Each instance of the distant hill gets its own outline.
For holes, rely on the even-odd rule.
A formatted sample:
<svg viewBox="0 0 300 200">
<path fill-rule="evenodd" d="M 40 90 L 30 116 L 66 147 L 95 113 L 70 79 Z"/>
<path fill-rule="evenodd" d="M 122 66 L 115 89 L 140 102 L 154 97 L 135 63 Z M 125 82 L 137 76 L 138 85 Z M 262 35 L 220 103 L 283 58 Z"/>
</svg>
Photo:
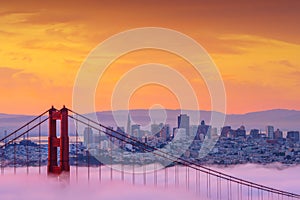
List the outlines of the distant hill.
<svg viewBox="0 0 300 200">
<path fill-rule="evenodd" d="M 265 125 L 272 125 L 276 128 L 279 128 L 284 131 L 291 130 L 300 130 L 300 111 L 283 109 L 273 109 L 275 110 L 270 110 L 240 114 L 228 114 L 226 117 L 225 125 L 230 125 L 234 128 L 237 128 L 244 124 L 247 130 L 254 128 L 265 130 Z M 187 113 L 191 119 L 191 124 L 199 124 L 200 122 L 196 121 L 195 118 L 197 111 L 186 110 L 182 111 L 178 110 L 166 110 L 165 112 L 162 110 L 150 110 L 150 115 L 148 110 L 139 109 L 141 110 L 130 110 L 131 124 L 136 123 L 144 126 L 149 125 L 154 122 L 159 123 L 164 121 L 174 128 L 177 124 L 177 116 L 181 113 Z M 0 137 L 4 136 L 4 130 L 7 130 L 8 133 L 23 125 L 34 118 L 36 116 L 26 115 L 0 114 Z M 111 111 L 104 111 L 102 112 L 97 112 L 98 119 L 102 124 L 117 127 Z M 127 121 L 128 115 L 127 117 L 128 112 L 123 110 L 114 112 L 115 119 L 120 119 L 120 126 L 124 126 L 126 128 Z M 208 125 L 210 122 L 211 111 L 200 111 L 200 120 L 205 120 Z M 47 122 L 43 127 L 43 131 L 47 134 Z M 70 122 L 70 129 L 72 133 L 74 129 L 74 124 Z M 34 130 L 32 134 L 37 133 Z M 88 117 L 90 114 L 87 114 Z"/>
<path fill-rule="evenodd" d="M 252 128 L 257 127 L 255 128 L 265 129 L 266 124 L 267 125 L 272 125 L 276 128 L 279 128 L 286 131 L 287 130 L 300 130 L 300 111 L 283 109 L 276 109 L 272 110 L 262 111 L 257 112 L 253 112 L 244 114 L 236 115 L 228 115 L 226 122 L 228 124 L 230 124 L 235 127 L 239 126 L 241 124 L 245 124 L 246 128 Z"/>
<path fill-rule="evenodd" d="M 233 128 L 237 128 L 243 125 L 248 129 L 256 128 L 260 129 L 265 130 L 266 125 L 272 125 L 276 128 L 279 128 L 285 131 L 288 130 L 300 130 L 300 111 L 283 109 L 276 109 L 272 110 L 268 110 L 264 111 L 254 112 L 243 114 L 230 114 L 226 115 L 225 121 L 225 125 L 229 125 Z M 146 124 L 151 121 L 148 110 L 131 110 L 130 113 L 132 119 L 139 124 Z M 177 116 L 182 112 L 179 110 L 166 110 L 167 118 L 166 122 L 173 127 L 177 125 Z M 105 124 L 109 124 L 115 126 L 111 111 L 107 111 L 103 112 L 98 112 L 97 115 L 99 120 Z M 200 111 L 200 120 L 205 120 L 206 124 L 210 124 L 211 111 Z M 186 110 L 181 113 L 187 113 L 191 118 L 191 124 L 196 124 L 194 125 L 201 123 L 194 120 L 196 115 L 197 111 Z M 126 111 L 116 111 L 117 115 L 124 119 L 124 125 L 126 128 L 126 124 L 127 118 Z M 158 111 L 152 115 L 155 119 L 159 118 L 159 113 L 163 113 Z M 161 121 L 156 120 L 157 123 Z M 160 118 L 163 119 L 163 117 Z"/>
<path fill-rule="evenodd" d="M 1 139 L 4 135 L 4 133 L 6 130 L 8 134 L 9 133 L 24 125 L 25 124 L 35 118 L 35 116 L 24 115 L 10 114 L 6 114 L 0 113 L 0 137 Z"/>
</svg>

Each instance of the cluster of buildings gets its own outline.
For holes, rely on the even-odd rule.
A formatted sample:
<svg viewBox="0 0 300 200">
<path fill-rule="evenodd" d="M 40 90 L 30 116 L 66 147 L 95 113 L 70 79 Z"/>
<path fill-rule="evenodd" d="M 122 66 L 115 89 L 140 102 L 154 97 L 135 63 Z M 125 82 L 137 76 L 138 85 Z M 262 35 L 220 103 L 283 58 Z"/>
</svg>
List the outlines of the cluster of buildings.
<svg viewBox="0 0 300 200">
<path fill-rule="evenodd" d="M 141 130 L 141 126 L 138 124 L 131 124 L 130 116 L 128 118 L 127 127 L 126 131 L 124 127 L 118 127 L 115 131 L 122 134 L 148 144 L 155 146 L 159 146 L 163 143 L 169 142 L 173 140 L 176 135 L 193 136 L 194 140 L 198 140 L 203 142 L 205 138 L 215 134 L 221 134 L 217 136 L 219 136 L 222 138 L 228 138 L 232 139 L 239 138 L 247 138 L 256 139 L 261 138 L 265 139 L 268 143 L 275 143 L 279 140 L 288 140 L 296 143 L 299 142 L 299 131 L 287 131 L 286 137 L 281 130 L 277 129 L 275 130 L 273 126 L 268 125 L 264 131 L 257 129 L 252 129 L 247 133 L 246 129 L 243 125 L 236 129 L 234 129 L 230 126 L 225 126 L 221 128 L 219 132 L 218 132 L 217 128 L 214 128 L 206 124 L 204 120 L 201 121 L 199 125 L 190 125 L 190 117 L 186 114 L 180 114 L 178 117 L 177 126 L 171 129 L 169 124 L 155 124 L 155 123 L 151 125 L 151 130 Z M 96 143 L 97 144 L 104 140 L 103 134 L 97 133 L 93 133 L 93 131 L 90 127 L 86 127 L 84 131 L 84 145 Z M 112 135 L 117 134 L 113 131 L 114 127 L 109 127 L 105 132 Z"/>
<path fill-rule="evenodd" d="M 177 119 L 177 127 L 171 128 L 169 124 L 158 123 L 160 124 L 153 123 L 150 130 L 142 130 L 140 125 L 131 123 L 130 117 L 128 117 L 126 131 L 124 127 L 118 127 L 115 129 L 111 127 L 106 128 L 103 132 L 95 131 L 90 127 L 86 127 L 83 132 L 83 141 L 79 143 L 74 143 L 70 144 L 70 160 L 71 164 L 76 164 L 83 165 L 87 162 L 93 162 L 99 164 L 99 159 L 95 158 L 91 159 L 95 154 L 111 160 L 111 156 L 120 163 L 125 161 L 137 163 L 147 160 L 148 163 L 155 162 L 164 162 L 164 157 L 159 160 L 153 155 L 149 154 L 144 154 L 145 152 L 138 143 L 146 143 L 148 147 L 165 148 L 170 154 L 181 156 L 188 160 L 202 164 L 219 164 L 226 165 L 250 163 L 259 163 L 264 164 L 276 162 L 287 164 L 300 164 L 300 150 L 299 131 L 291 131 L 285 132 L 268 125 L 264 131 L 257 129 L 251 129 L 248 133 L 244 125 L 234 130 L 231 126 L 225 126 L 220 129 L 215 128 L 208 125 L 202 120 L 199 125 L 190 125 L 190 117 L 186 114 L 180 114 Z M 11 166 L 16 161 L 21 167 L 28 163 L 28 159 L 38 161 L 44 165 L 47 161 L 47 144 L 38 145 L 24 138 L 24 140 L 10 145 L 0 152 L 4 157 L 1 162 Z M 212 146 L 208 148 L 206 143 L 207 139 L 214 141 Z M 134 161 L 131 161 L 130 153 L 135 152 L 137 156 Z M 129 140 L 133 139 L 138 142 L 135 144 Z"/>
<path fill-rule="evenodd" d="M 108 142 L 107 137 L 98 133 L 93 133 L 92 129 L 86 128 L 84 132 L 84 145 L 89 147 L 89 151 L 93 151 L 99 147 L 105 151 L 114 151 L 120 147 L 125 150 L 138 153 L 143 151 L 137 146 L 133 145 L 124 138 L 121 140 L 113 138 L 117 132 L 153 147 L 160 148 L 167 146 L 169 152 L 176 155 L 179 153 L 186 159 L 190 159 L 194 162 L 198 162 L 202 164 L 224 164 L 228 165 L 233 164 L 250 163 L 265 163 L 278 162 L 290 164 L 300 163 L 300 152 L 299 131 L 289 131 L 284 133 L 280 130 L 268 125 L 264 131 L 257 129 L 251 129 L 248 133 L 244 125 L 234 130 L 231 126 L 225 126 L 220 129 L 214 128 L 207 124 L 202 120 L 199 125 L 190 125 L 190 117 L 186 114 L 182 114 L 178 116 L 177 126 L 172 128 L 167 124 L 151 124 L 151 130 L 141 130 L 141 126 L 137 124 L 131 124 L 130 117 L 128 117 L 127 127 L 126 132 L 123 127 L 119 127 L 115 130 L 111 127 L 105 131 L 113 137 L 109 137 L 113 145 Z M 205 155 L 200 155 L 200 151 L 206 138 L 217 138 L 213 148 L 209 149 Z M 181 153 L 183 146 L 186 147 L 186 151 Z M 193 140 L 188 140 L 192 137 Z M 91 142 L 90 138 L 93 138 Z M 141 153 L 141 159 L 143 157 Z"/>
</svg>

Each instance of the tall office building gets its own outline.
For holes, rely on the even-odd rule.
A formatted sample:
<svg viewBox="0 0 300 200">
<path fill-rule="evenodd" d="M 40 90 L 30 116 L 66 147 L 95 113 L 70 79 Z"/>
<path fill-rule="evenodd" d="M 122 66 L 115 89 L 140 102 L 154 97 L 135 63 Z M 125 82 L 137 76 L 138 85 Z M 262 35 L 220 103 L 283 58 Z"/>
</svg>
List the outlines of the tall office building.
<svg viewBox="0 0 300 200">
<path fill-rule="evenodd" d="M 165 124 L 163 128 L 166 134 L 166 138 L 167 140 L 171 140 L 170 129 L 170 128 L 169 124 Z"/>
<path fill-rule="evenodd" d="M 232 130 L 231 127 L 232 126 L 224 126 L 223 128 L 222 126 L 221 132 L 221 136 L 224 137 L 230 137 L 230 131 Z"/>
<path fill-rule="evenodd" d="M 251 129 L 250 134 L 250 136 L 253 138 L 257 138 L 255 139 L 259 138 L 259 132 L 261 132 L 257 129 Z"/>
<path fill-rule="evenodd" d="M 86 127 L 84 130 L 84 145 L 87 146 L 89 144 L 93 143 L 93 132 L 91 128 L 90 127 Z"/>
<path fill-rule="evenodd" d="M 137 124 L 133 124 L 131 127 L 131 135 L 135 137 L 140 137 L 140 125 Z"/>
<path fill-rule="evenodd" d="M 198 127 L 197 133 L 196 135 L 196 139 L 204 138 L 208 133 L 208 132 L 211 127 L 212 126 L 206 125 L 204 120 L 203 119 Z"/>
<path fill-rule="evenodd" d="M 278 139 L 276 140 L 281 139 L 283 138 L 283 132 L 278 129 L 274 132 L 274 139 Z"/>
<path fill-rule="evenodd" d="M 269 125 L 270 126 L 266 126 L 266 134 L 268 138 L 273 139 L 274 139 L 274 127 Z"/>
<path fill-rule="evenodd" d="M 241 125 L 241 127 L 236 130 L 235 133 L 235 137 L 244 137 L 245 139 L 246 135 L 246 131 L 245 126 Z"/>
<path fill-rule="evenodd" d="M 288 131 L 287 134 L 287 139 L 288 139 L 294 142 L 299 142 L 299 131 Z"/>
<path fill-rule="evenodd" d="M 188 115 L 186 114 L 180 114 L 178 117 L 178 128 L 184 128 L 186 131 L 186 135 L 187 135 L 191 134 L 189 132 L 190 124 L 190 120 Z"/>
<path fill-rule="evenodd" d="M 161 123 L 160 122 L 159 127 L 161 127 L 158 133 L 156 134 L 155 135 L 161 139 L 161 140 L 165 142 L 165 141 L 170 140 L 170 131 L 169 133 L 170 129 L 169 131 L 170 128 L 168 124 L 165 125 Z"/>
<path fill-rule="evenodd" d="M 126 133 L 129 134 L 131 134 L 131 123 L 130 114 L 128 114 L 127 125 Z"/>
</svg>

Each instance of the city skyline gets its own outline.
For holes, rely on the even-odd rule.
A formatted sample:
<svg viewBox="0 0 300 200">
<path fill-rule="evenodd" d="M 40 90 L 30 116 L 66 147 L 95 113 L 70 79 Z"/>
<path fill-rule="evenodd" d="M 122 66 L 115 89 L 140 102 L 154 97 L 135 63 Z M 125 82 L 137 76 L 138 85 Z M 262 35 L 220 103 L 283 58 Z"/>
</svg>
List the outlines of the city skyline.
<svg viewBox="0 0 300 200">
<path fill-rule="evenodd" d="M 227 0 L 122 1 L 95 0 L 57 1 L 16 0 L 0 2 L 0 196 L 4 199 L 100 199 L 211 199 L 217 200 L 250 199 L 300 199 L 299 175 L 300 165 L 300 25 L 300 0 L 255 0 L 251 1 Z"/>
<path fill-rule="evenodd" d="M 60 106 L 64 104 L 71 108 L 73 86 L 77 71 L 87 55 L 95 46 L 112 35 L 129 29 L 150 26 L 155 26 L 169 28 L 184 33 L 199 42 L 208 52 L 217 66 L 224 81 L 227 97 L 227 113 L 240 113 L 281 108 L 300 110 L 299 99 L 300 95 L 297 89 L 299 85 L 300 60 L 298 55 L 300 51 L 298 18 L 299 2 L 295 1 L 253 1 L 250 6 L 238 1 L 229 1 L 225 4 L 221 1 L 214 1 L 206 2 L 190 1 L 186 3 L 178 1 L 172 4 L 165 2 L 155 2 L 144 4 L 136 2 L 132 4 L 121 2 L 93 2 L 80 7 L 81 1 L 70 3 L 65 2 L 15 2 L 2 2 L 0 11 L 1 21 L 0 38 L 1 42 L 0 83 L 1 98 L 0 111 L 4 113 L 36 114 L 50 105 Z M 208 91 L 202 78 L 198 76 L 189 64 L 181 58 L 170 53 L 147 50 L 130 53 L 121 57 L 113 63 L 99 84 L 106 87 L 96 90 L 96 111 L 110 110 L 111 93 L 116 82 L 125 72 L 140 64 L 157 62 L 169 65 L 185 76 L 189 81 L 196 92 L 200 105 L 200 109 L 210 110 L 210 100 Z M 155 85 L 147 85 L 137 90 L 131 97 L 129 109 L 148 108 L 158 102 L 166 108 L 175 109 L 180 107 L 175 96 L 168 89 Z"/>
<path fill-rule="evenodd" d="M 296 164 L 300 162 L 300 150 L 299 131 L 288 131 L 285 136 L 279 128 L 275 131 L 274 126 L 267 125 L 265 132 L 255 129 L 251 129 L 247 134 L 245 126 L 241 125 L 238 129 L 233 129 L 230 125 L 222 127 L 219 135 L 215 128 L 208 124 L 203 120 L 195 127 L 189 124 L 189 116 L 185 114 L 181 114 L 177 116 L 177 124 L 173 129 L 172 133 L 169 125 L 161 123 L 159 124 L 151 124 L 151 131 L 145 131 L 141 129 L 139 124 L 132 124 L 132 132 L 128 133 L 124 132 L 124 127 L 106 127 L 103 133 L 96 127 L 92 126 L 87 126 L 82 130 L 76 129 L 76 135 L 69 135 L 73 138 L 70 143 L 71 154 L 76 154 L 77 150 L 81 149 L 80 163 L 83 164 L 86 160 L 86 156 L 89 156 L 88 151 L 95 152 L 90 156 L 96 156 L 90 163 L 94 165 L 99 165 L 99 161 L 96 154 L 98 148 L 104 149 L 103 156 L 106 157 L 110 150 L 115 150 L 120 153 L 118 147 L 127 152 L 146 153 L 141 143 L 156 148 L 162 148 L 166 145 L 172 145 L 171 150 L 177 151 L 183 147 L 182 145 L 187 145 L 188 148 L 182 156 L 187 159 L 197 159 L 197 162 L 204 164 L 229 165 L 244 164 L 248 163 L 267 164 L 277 162 L 290 165 Z M 41 143 L 41 130 L 39 129 L 39 138 L 37 141 L 37 136 L 31 137 L 25 135 L 14 143 L 5 140 L 3 144 L 8 148 L 4 148 L 5 154 L 9 159 L 14 160 L 17 147 L 21 152 L 25 147 L 28 154 L 28 147 L 33 149 L 43 147 L 43 154 L 47 153 L 47 146 L 52 143 Z M 201 146 L 205 146 L 205 142 L 217 136 L 218 142 L 212 147 L 211 151 L 204 157 L 200 157 Z M 22 166 L 28 164 L 26 156 L 17 162 Z M 134 161 L 143 163 L 143 154 L 139 154 L 140 158 Z M 72 165 L 77 163 L 73 156 L 71 160 Z M 39 163 L 45 164 L 46 155 L 44 155 L 44 161 Z M 35 159 L 42 158 L 35 155 Z M 81 140 L 77 137 L 82 134 Z M 110 141 L 114 144 L 109 146 Z M 138 132 L 134 132 L 137 127 Z M 80 148 L 75 146 L 80 144 Z M 122 138 L 128 138 L 123 141 Z M 190 130 L 189 134 L 186 130 Z"/>
<path fill-rule="evenodd" d="M 190 119 L 190 125 L 199 125 L 200 121 L 203 120 L 209 124 L 211 119 L 211 113 L 207 111 L 200 111 L 200 118 L 197 117 L 197 111 L 191 112 L 186 112 L 178 110 L 166 110 L 167 118 L 157 114 L 161 113 L 157 111 L 156 115 L 150 114 L 148 110 L 131 110 L 129 116 L 127 111 L 121 111 L 112 113 L 108 111 L 104 112 L 97 112 L 98 120 L 107 125 L 116 127 L 117 126 L 124 127 L 124 131 L 131 133 L 131 123 L 141 125 L 141 129 L 150 130 L 150 125 L 154 123 L 158 124 L 161 123 L 166 123 L 173 127 L 177 127 L 178 116 L 185 113 L 189 115 Z M 278 128 L 285 132 L 289 130 L 300 130 L 299 122 L 300 118 L 300 111 L 282 110 L 273 110 L 271 111 L 257 112 L 239 115 L 226 115 L 224 126 L 230 125 L 234 129 L 240 128 L 241 125 L 244 125 L 248 131 L 255 128 L 262 130 L 265 130 L 267 125 L 274 125 L 274 131 Z M 35 117 L 34 115 L 20 115 L 0 114 L 0 133 L 6 130 L 12 131 L 23 124 Z M 118 116 L 118 122 L 116 121 L 114 116 Z"/>
</svg>

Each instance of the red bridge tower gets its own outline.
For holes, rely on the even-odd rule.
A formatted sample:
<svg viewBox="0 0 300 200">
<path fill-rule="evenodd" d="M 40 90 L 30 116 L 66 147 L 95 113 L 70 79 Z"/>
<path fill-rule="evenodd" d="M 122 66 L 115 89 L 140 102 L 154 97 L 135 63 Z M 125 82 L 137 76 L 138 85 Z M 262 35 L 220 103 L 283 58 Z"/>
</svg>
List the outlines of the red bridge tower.
<svg viewBox="0 0 300 200">
<path fill-rule="evenodd" d="M 70 171 L 69 158 L 69 146 L 68 125 L 68 110 L 65 106 L 60 110 L 56 110 L 53 106 L 49 111 L 49 127 L 48 148 L 48 173 L 52 173 L 59 174 L 64 171 Z M 57 130 L 56 126 L 57 124 L 57 120 L 60 120 L 61 123 L 60 138 L 57 137 Z M 57 149 L 60 148 L 60 155 L 59 164 L 58 166 Z"/>
</svg>

